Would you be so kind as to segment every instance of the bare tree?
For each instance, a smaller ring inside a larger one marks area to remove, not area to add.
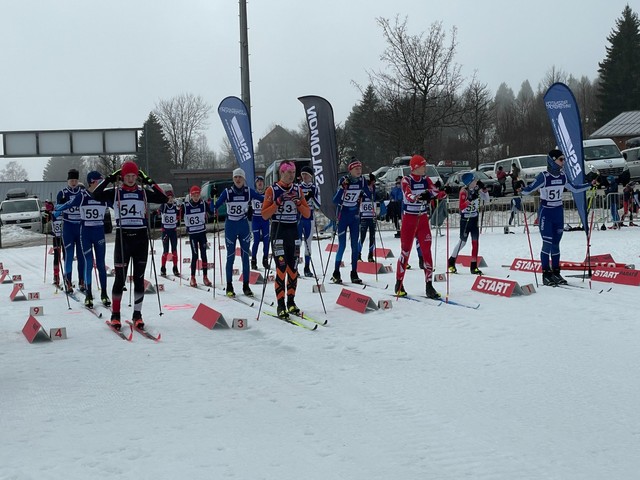
[[[172,156],[172,162],[175,168],[185,169],[192,165],[191,151],[195,144],[194,139],[203,132],[208,125],[207,121],[212,107],[206,103],[201,96],[195,96],[191,94],[182,94],[169,100],[160,100],[153,112],[162,126],[165,135],[170,145]]]
[[[488,133],[494,117],[494,105],[491,97],[491,93],[486,84],[482,84],[474,77],[471,83],[464,92],[463,99],[463,113],[461,117],[461,123],[465,131],[473,150],[474,154],[475,167],[477,168],[480,163],[480,152],[484,146],[488,143]]]
[[[0,181],[10,181],[14,182],[19,181],[28,181],[28,174],[25,168],[22,167],[19,162],[15,161],[9,161],[6,165],[0,172]]]
[[[558,82],[567,83],[568,77],[567,73],[553,65],[547,72],[540,86],[539,90],[544,93],[553,84]]]
[[[450,42],[446,44],[447,35],[441,22],[432,23],[428,34],[410,35],[407,30],[407,18],[401,21],[397,15],[393,23],[388,19],[378,17],[377,22],[382,28],[387,47],[381,56],[381,60],[388,65],[385,69],[370,75],[371,82],[374,86],[379,97],[385,102],[395,104],[408,102],[410,117],[404,128],[412,133],[412,144],[403,148],[425,154],[429,139],[436,131],[454,121],[459,111],[459,100],[456,94],[462,83],[459,65],[454,62],[457,28],[452,29]]]

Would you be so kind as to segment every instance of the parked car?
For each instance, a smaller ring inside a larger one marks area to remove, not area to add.
[[[590,170],[599,173],[599,183],[606,188],[608,185],[607,177],[611,175],[617,178],[619,184],[626,185],[629,180],[629,168],[624,156],[620,151],[616,143],[610,138],[592,139],[583,141],[583,151],[585,163],[585,169],[587,174]]]
[[[472,170],[474,171],[478,171],[486,173],[487,175],[491,177],[493,173],[494,167],[494,163],[483,163],[478,166],[477,169]]]
[[[392,166],[396,167],[399,166],[409,166],[411,158],[413,158],[410,156],[398,156],[400,157],[395,157],[392,162]]]
[[[520,169],[519,178],[527,184],[534,180],[539,173],[547,169],[547,154],[538,154],[536,155],[528,155],[513,157],[496,161],[494,165],[494,169],[491,175],[493,178],[497,178],[496,173],[501,165],[504,171],[508,174],[511,172],[513,163]],[[513,192],[511,176],[507,176],[505,184],[506,184],[506,188],[505,193],[511,193]]]
[[[498,196],[499,194],[500,187],[497,179],[489,177],[485,172],[464,170],[456,172],[450,175],[445,185],[445,191],[450,195],[457,196],[463,184],[461,180],[462,175],[469,172],[473,173],[476,179],[484,184],[491,196]]]
[[[409,166],[403,166],[401,167],[392,167],[383,175],[377,178],[375,183],[376,193],[379,199],[384,199],[388,198],[390,190],[395,186],[395,181],[398,176],[403,177],[408,175],[412,172]],[[434,184],[437,182],[443,183],[442,179],[433,165],[427,164],[426,169],[426,174]]]
[[[640,147],[624,149],[621,153],[625,156],[626,154],[626,160],[629,172],[630,180],[640,180]]]
[[[38,199],[33,198],[14,198],[3,201],[0,205],[0,225],[4,226],[9,225],[16,225],[22,228],[30,230],[39,233],[43,232],[43,212],[44,208]]]

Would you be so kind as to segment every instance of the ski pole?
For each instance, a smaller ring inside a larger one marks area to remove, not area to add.
[[[531,241],[526,212],[525,212],[524,216],[525,226],[525,230],[527,234],[527,236],[530,252],[531,260],[533,264],[534,262],[534,258]],[[534,276],[536,284],[536,287],[539,288],[539,284],[538,282],[536,269],[534,267]],[[523,203],[523,212],[524,210],[524,201]]]

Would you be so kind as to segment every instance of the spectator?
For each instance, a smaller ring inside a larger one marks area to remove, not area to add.
[[[496,177],[499,183],[500,187],[500,195],[504,195],[506,191],[506,182],[507,174],[502,166],[499,166],[497,171],[496,173]]]

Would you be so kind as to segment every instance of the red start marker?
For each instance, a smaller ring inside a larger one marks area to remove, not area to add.
[[[465,267],[470,267],[473,257],[469,255],[459,255],[456,259],[456,263],[461,265]],[[478,256],[477,259],[477,266],[480,267],[487,267],[487,265],[482,256]]]
[[[263,277],[261,273],[257,271],[251,271],[250,270],[248,283],[253,284],[264,284],[265,282]],[[242,273],[239,278],[239,281],[244,283],[244,276]]]
[[[204,326],[209,329],[220,328],[229,328],[229,326],[221,313],[213,309],[202,303],[200,303],[195,312],[192,318],[196,321]]]
[[[596,255],[591,255],[590,260],[592,263],[595,262],[602,262],[615,263],[615,261],[612,256],[611,254],[600,254]],[[585,258],[584,262],[586,263],[590,259],[586,258]]]
[[[337,252],[338,248],[338,244],[332,243],[333,244],[328,244],[325,249],[325,251],[332,252]]]
[[[377,310],[379,307],[370,297],[359,292],[357,292],[343,288],[336,302],[337,304],[361,313],[364,313],[369,310]]]
[[[12,283],[11,277],[9,275],[9,270],[1,270],[0,273],[0,284],[8,283]]]
[[[595,281],[619,284],[634,286],[640,286],[640,270],[613,268],[599,267],[594,270],[591,278]]]
[[[391,250],[390,249],[382,248],[376,248],[374,254],[376,257],[385,258],[393,258],[394,256]]]
[[[379,263],[375,262],[357,262],[357,273],[374,274],[372,275],[383,273],[387,273],[383,265]]]
[[[34,316],[30,315],[22,330],[23,334],[29,343],[32,343],[37,340],[51,340],[50,338],[42,326],[37,320]]]
[[[152,294],[156,293],[156,291],[154,285],[149,281],[145,279],[144,282],[144,294]]]
[[[523,295],[528,295],[536,292],[532,284],[525,285],[521,287],[516,281],[505,279],[496,278],[484,276],[477,276],[473,285],[472,290],[487,294],[498,296],[509,297]]]
[[[561,270],[583,271],[588,269],[601,268],[626,269],[633,269],[633,266],[621,263],[606,261],[601,261],[593,260],[593,256],[590,265],[583,262],[575,262],[561,261],[560,266]],[[542,272],[540,260],[535,260],[520,258],[515,258],[510,268],[512,270],[532,272]]]
[[[23,291],[23,284],[21,283],[15,283],[13,286],[12,292],[10,294],[10,301],[26,300],[26,297]]]

